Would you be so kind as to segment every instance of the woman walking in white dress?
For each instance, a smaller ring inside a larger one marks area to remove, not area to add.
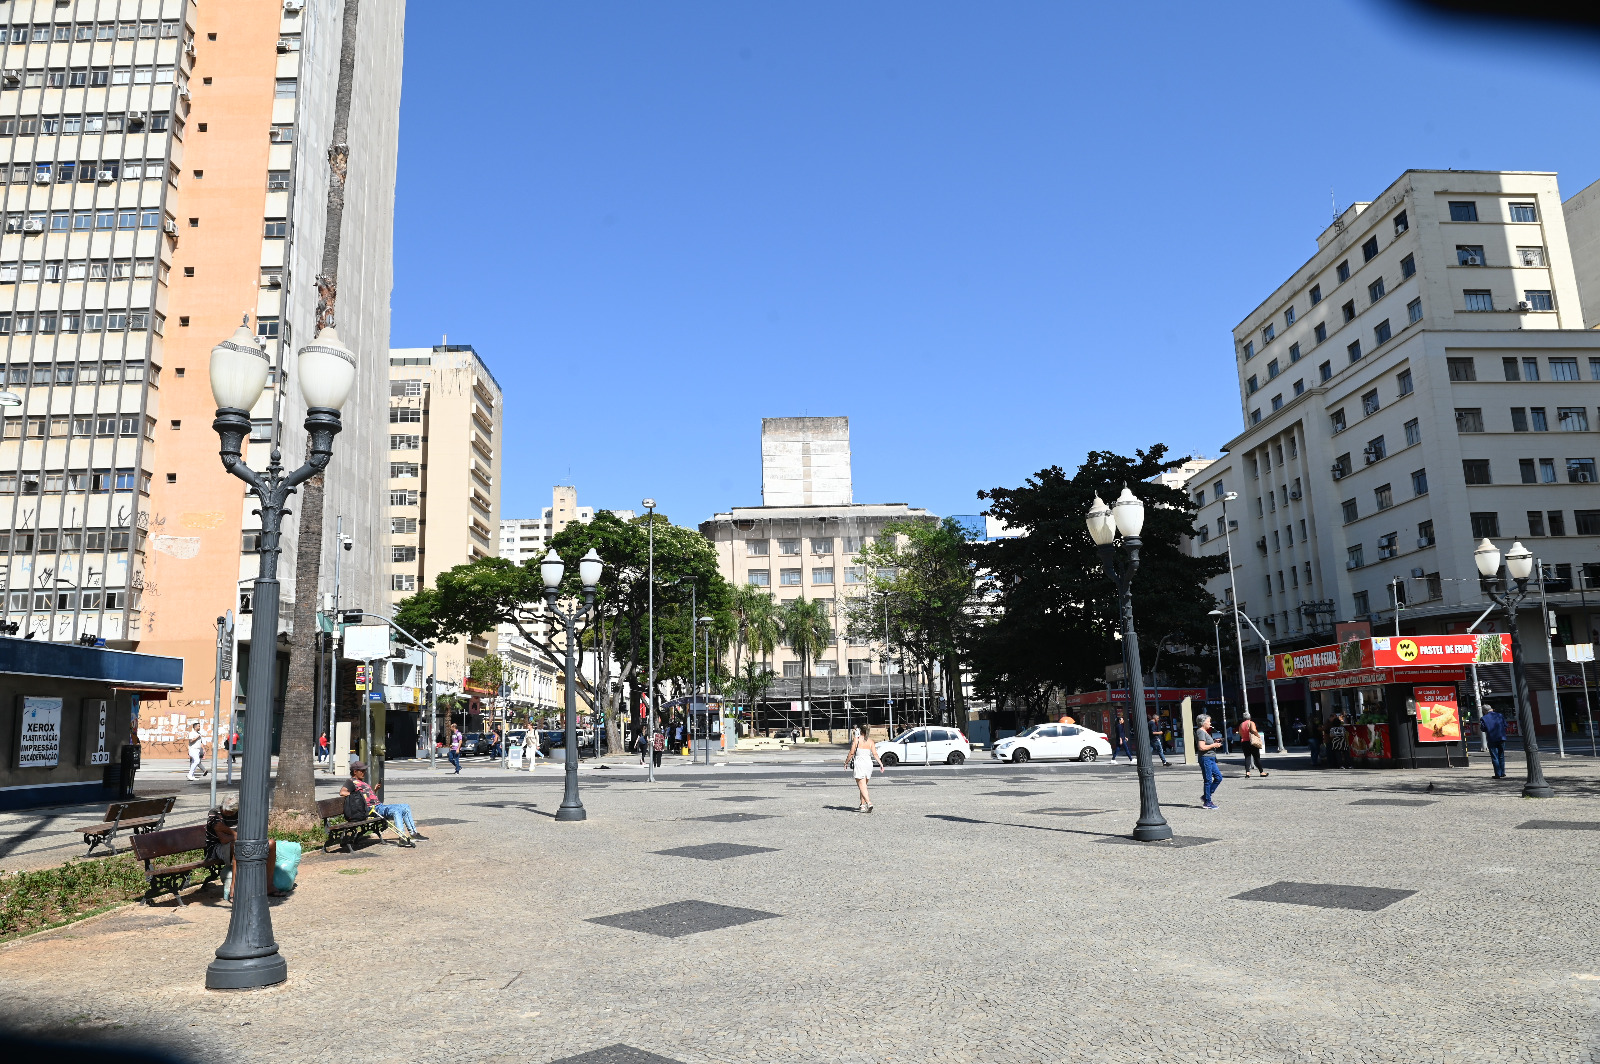
[[[860,805],[857,812],[870,813],[873,809],[867,784],[875,763],[880,770],[884,770],[884,766],[879,758],[867,724],[861,724],[846,759],[846,765],[851,768],[860,794]]]

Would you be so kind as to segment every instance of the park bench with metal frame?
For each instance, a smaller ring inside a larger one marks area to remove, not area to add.
[[[388,819],[371,813],[366,820],[351,823],[343,821],[343,797],[332,797],[317,801],[317,813],[326,832],[326,837],[323,850],[336,843],[341,844],[346,852],[352,852],[352,843],[370,833],[382,840],[382,832],[390,826]]]
[[[82,836],[89,848],[85,856],[93,856],[97,848],[104,846],[108,852],[115,854],[114,838],[124,830],[135,836],[162,829],[166,815],[174,808],[177,794],[163,796],[110,803],[104,816],[104,822],[81,829]]]
[[[154,906],[156,897],[171,892],[179,906],[185,905],[181,892],[189,886],[195,873],[204,869],[206,874],[201,886],[220,878],[227,867],[223,861],[206,859],[175,865],[155,865],[155,859],[204,849],[206,844],[206,825],[200,824],[186,827],[145,832],[135,835],[130,841],[135,856],[143,861],[148,887],[143,899],[147,905]]]

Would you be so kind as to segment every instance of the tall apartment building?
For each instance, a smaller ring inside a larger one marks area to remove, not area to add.
[[[521,563],[530,559],[542,558],[548,547],[548,541],[572,523],[589,524],[597,512],[593,506],[578,506],[576,487],[568,485],[555,485],[552,490],[552,505],[542,509],[540,517],[532,519],[505,519],[500,522],[499,556]],[[612,509],[612,513],[625,522],[633,520],[637,513],[631,509]]]
[[[274,398],[281,398],[281,445],[290,466],[304,459],[303,401],[293,380],[293,353],[313,337],[341,37],[339,6],[186,2],[182,0],[20,0],[7,5],[0,89],[0,172],[5,175],[4,233],[0,233],[0,324],[8,387],[23,403],[7,412],[0,447],[0,531],[8,619],[41,638],[105,637],[109,645],[184,657],[188,692],[210,700],[215,618],[230,608],[240,613],[239,637],[249,641],[249,598],[240,589],[256,572],[254,501],[217,460],[208,352],[247,316],[260,342],[289,378],[278,397],[272,384],[257,407],[249,461],[264,467],[274,429]],[[403,4],[366,4],[360,18],[337,326],[363,366],[327,476],[327,506],[362,543],[381,544],[385,529],[368,487],[384,452],[378,431],[386,363]],[[367,551],[345,560],[345,587],[371,593],[382,574]],[[297,518],[289,519],[284,538],[283,595],[292,598]]]
[[[764,506],[734,507],[700,524],[700,532],[714,545],[723,577],[733,583],[768,589],[780,602],[801,597],[824,601],[834,608],[836,632],[832,645],[812,663],[813,698],[842,712],[843,700],[850,698],[858,710],[869,702],[880,707],[888,692],[881,642],[849,639],[840,600],[866,591],[871,579],[856,555],[891,522],[932,522],[938,519],[926,510],[901,503],[854,504],[847,418],[764,418],[762,436]],[[779,646],[771,666],[779,678],[769,694],[773,701],[799,699],[802,663],[789,647]]]
[[[1505,548],[1519,538],[1542,560],[1559,627],[1557,642],[1586,641],[1592,622],[1575,588],[1600,588],[1600,484],[1600,333],[1588,330],[1555,174],[1411,170],[1373,201],[1348,207],[1320,237],[1316,253],[1233,330],[1244,432],[1226,444],[1226,456],[1193,474],[1188,486],[1199,507],[1197,553],[1221,553],[1230,535],[1235,569],[1211,585],[1219,599],[1236,586],[1241,604],[1278,650],[1331,643],[1336,622],[1369,621],[1381,634],[1398,623],[1401,634],[1444,634],[1465,629],[1489,603],[1478,584],[1472,551],[1485,536]],[[1529,658],[1545,659],[1543,629],[1531,613],[1524,637]],[[1530,681],[1542,690],[1543,720],[1551,722],[1549,669],[1531,669]]]
[[[391,604],[433,583],[439,572],[497,554],[499,543],[502,404],[502,391],[484,360],[470,345],[441,345],[430,348],[396,349],[389,353],[388,509],[391,540],[388,599]],[[460,683],[472,661],[494,652],[496,633],[490,632],[439,646],[439,676],[443,681]]]

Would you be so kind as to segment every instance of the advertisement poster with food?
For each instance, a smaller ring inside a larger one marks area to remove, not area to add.
[[[1443,686],[1418,686],[1413,688],[1417,725],[1417,742],[1422,743],[1459,741],[1462,737],[1461,719],[1457,699],[1457,688],[1453,685]]]
[[[1352,758],[1363,760],[1385,760],[1391,757],[1389,726],[1385,724],[1354,724],[1347,727],[1349,752]]]

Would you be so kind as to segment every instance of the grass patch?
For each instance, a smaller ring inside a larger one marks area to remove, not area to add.
[[[0,941],[32,933],[89,916],[143,895],[146,885],[142,864],[126,853],[102,859],[75,861],[49,869],[0,874]]]
[[[343,869],[338,872],[338,874],[345,875],[357,875],[362,874],[368,871],[368,869],[362,868],[358,868],[354,869]]]
[[[320,825],[314,828],[302,830],[272,827],[268,828],[269,839],[280,841],[291,841],[300,843],[305,851],[322,848],[326,843],[327,836],[325,831]]]

